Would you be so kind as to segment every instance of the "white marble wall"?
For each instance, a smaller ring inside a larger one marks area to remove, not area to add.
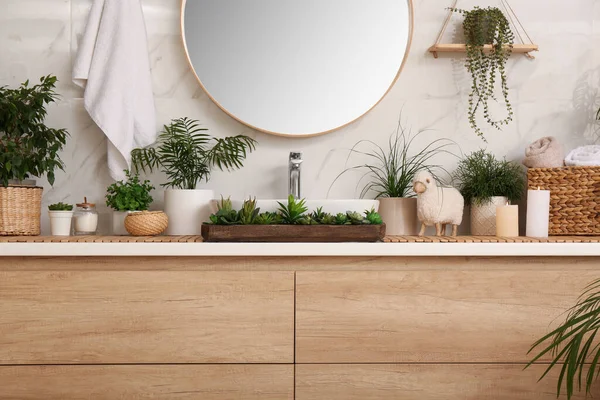
[[[149,35],[155,99],[160,126],[175,117],[186,116],[198,119],[216,135],[249,134],[259,141],[259,150],[250,156],[244,169],[233,173],[215,172],[206,187],[224,195],[241,196],[280,197],[286,195],[288,151],[294,150],[304,151],[303,190],[306,197],[319,198],[326,196],[332,180],[343,168],[347,149],[360,139],[367,137],[383,144],[394,129],[401,110],[405,123],[414,130],[429,129],[428,138],[448,137],[458,142],[465,153],[485,146],[498,155],[520,160],[525,145],[540,136],[555,135],[569,147],[598,140],[598,127],[593,120],[594,109],[599,103],[600,67],[600,0],[511,0],[511,4],[541,50],[533,62],[521,56],[513,56],[508,67],[512,101],[515,108],[515,121],[502,132],[489,131],[487,146],[468,127],[466,112],[469,81],[460,57],[442,56],[436,60],[426,50],[435,40],[451,0],[415,0],[415,28],[411,52],[398,82],[384,100],[368,115],[342,130],[316,138],[290,139],[255,132],[231,119],[215,106],[200,89],[188,67],[179,35],[180,0],[142,0]],[[45,185],[44,204],[59,201],[78,202],[85,196],[99,204],[101,212],[108,213],[103,204],[104,190],[111,181],[107,172],[105,157],[105,139],[82,107],[81,92],[70,80],[72,62],[91,0],[0,0],[0,85],[16,85],[28,78],[35,79],[50,72],[58,76],[61,101],[49,110],[48,124],[68,128],[71,139],[63,155],[67,168],[65,173],[58,173],[54,188]],[[356,196],[356,176],[349,176],[331,190],[330,197]],[[454,17],[446,41],[457,34],[459,18]],[[451,156],[440,160],[451,171],[456,162]],[[471,7],[473,0],[460,0],[459,7]],[[155,207],[160,208],[163,194],[157,191]],[[106,215],[101,229],[108,229]],[[497,4],[483,0],[478,5]],[[45,216],[43,227],[47,233],[47,221]]]

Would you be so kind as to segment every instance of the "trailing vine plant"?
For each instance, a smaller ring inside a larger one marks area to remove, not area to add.
[[[488,124],[499,130],[513,120],[513,109],[508,97],[508,87],[506,73],[506,62],[512,52],[514,41],[514,36],[508,20],[501,10],[496,7],[489,7],[485,8],[475,7],[470,11],[454,8],[450,9],[464,16],[463,28],[466,41],[466,48],[467,56],[465,65],[472,77],[472,84],[468,102],[469,102],[468,116],[470,125],[477,135],[485,141],[485,137],[477,121],[477,113],[481,109]],[[497,101],[494,94],[497,81],[497,75],[499,75],[502,95],[506,109],[506,118],[498,120],[494,119],[491,115],[489,107],[489,99]],[[483,49],[485,44],[492,45],[491,50],[487,52]]]

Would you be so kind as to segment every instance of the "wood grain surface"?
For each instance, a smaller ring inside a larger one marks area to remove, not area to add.
[[[203,240],[207,242],[376,242],[382,240],[385,236],[385,224],[377,225],[264,225],[219,225],[203,224],[201,228]]]
[[[0,364],[124,363],[293,363],[294,274],[290,272],[169,272],[150,271],[132,272],[0,272]]]
[[[449,271],[365,272],[317,272],[299,271],[296,276],[296,360],[301,363],[434,362],[523,362],[530,361],[526,354],[531,344],[550,330],[550,324],[563,314],[589,282],[599,276],[597,271],[551,271],[543,272],[522,270],[518,271]]]
[[[185,236],[109,236],[95,235],[92,236],[0,236],[0,243],[199,243],[203,241],[202,236],[195,235]],[[596,243],[600,242],[600,236],[555,236],[547,238],[515,237],[477,236],[458,236],[456,237],[444,236],[439,237],[435,236],[385,236],[382,241],[392,243]]]
[[[338,271],[460,271],[464,272],[477,270],[490,271],[537,271],[541,274],[547,271],[600,271],[600,257],[486,257],[467,257],[463,256],[441,257],[414,256],[410,257],[339,257],[323,256],[301,257],[244,257],[240,256],[174,257],[99,257],[66,256],[62,257],[0,257],[0,271],[178,271]]]
[[[537,365],[524,371],[523,365],[505,364],[493,365],[483,364],[467,365],[463,364],[391,365],[384,364],[374,365],[325,365],[296,365],[296,400],[429,400],[556,400],[556,392],[557,370],[538,383],[537,380],[544,370],[545,365]],[[578,393],[572,399],[584,399],[585,395]],[[600,394],[597,385],[593,394]]]
[[[120,366],[34,366],[0,367],[0,400],[113,400],[117,399],[130,400],[149,399],[172,400],[276,400],[293,399],[293,365],[124,365]]]

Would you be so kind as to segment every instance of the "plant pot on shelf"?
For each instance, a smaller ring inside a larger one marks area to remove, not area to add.
[[[51,234],[54,236],[70,236],[71,230],[72,219],[74,212],[72,211],[49,211],[50,222],[51,228]]]
[[[131,212],[125,219],[125,228],[132,236],[155,236],[164,232],[168,225],[168,217],[163,211],[142,211],[140,212]]]
[[[165,212],[168,217],[168,226],[166,230],[166,235],[200,235],[202,223],[208,221],[212,211],[211,205],[214,198],[214,192],[211,190],[200,190],[166,189],[164,196],[164,202]]]
[[[419,231],[419,225],[417,215],[417,198],[379,198],[379,213],[383,221],[386,225],[386,235],[396,235],[401,236],[405,235],[412,236],[416,236]]]
[[[112,218],[112,231],[113,235],[120,236],[125,236],[129,235],[129,234],[125,227],[125,219],[132,211],[113,211]]]
[[[471,231],[471,235],[478,236],[492,236],[496,235],[496,208],[502,205],[506,205],[508,201],[507,197],[499,196],[490,197],[490,200],[486,202],[478,202],[475,198],[471,207],[471,212],[470,210],[471,221],[470,225]]]
[[[40,235],[41,204],[43,188],[35,186],[35,181],[26,181],[28,182],[11,183],[6,187],[0,185],[0,236],[15,236]]]

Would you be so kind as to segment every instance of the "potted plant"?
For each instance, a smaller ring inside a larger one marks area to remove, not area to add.
[[[586,287],[574,306],[570,308],[564,322],[555,329],[535,342],[530,349],[528,354],[538,349],[539,353],[528,363],[527,368],[546,356],[550,356],[552,360],[540,378],[541,381],[554,367],[560,368],[557,385],[557,399],[560,395],[564,384],[567,400],[572,399],[575,390],[582,391],[582,381],[585,387],[586,397],[591,394],[592,387],[599,375],[600,346],[597,341],[597,336],[600,325],[600,279],[594,281]]]
[[[57,78],[49,75],[40,79],[40,83],[32,86],[26,81],[18,89],[10,89],[6,87],[0,87],[0,205],[0,235],[40,235],[41,204],[42,188],[36,186],[36,182],[27,178],[46,176],[51,186],[55,180],[55,169],[65,169],[58,153],[66,143],[68,132],[64,129],[53,129],[46,126],[44,122],[47,113],[46,106],[54,102],[58,96],[54,90]]]
[[[464,198],[466,204],[471,206],[471,235],[496,235],[496,206],[514,203],[520,200],[525,190],[526,184],[525,174],[520,164],[503,160],[499,160],[492,154],[482,149],[471,154],[460,160],[454,176],[458,183],[460,191]]]
[[[167,175],[169,181],[161,185],[166,188],[164,196],[165,211],[169,220],[166,235],[196,235],[201,233],[201,224],[208,220],[211,213],[211,203],[215,197],[213,191],[197,189],[197,185],[203,180],[208,183],[212,169],[216,167],[222,170],[232,170],[241,168],[248,152],[255,150],[256,143],[254,139],[243,135],[221,138],[213,137],[203,132],[208,129],[199,127],[198,121],[187,118],[173,119],[170,124],[165,126],[156,143],[146,148],[140,148],[132,150],[132,162],[137,171],[151,171],[158,169]]]
[[[421,171],[429,171],[437,180],[437,172],[445,171],[441,166],[429,164],[432,158],[442,153],[452,154],[447,147],[457,144],[450,139],[436,139],[421,148],[417,151],[413,151],[414,141],[426,131],[421,131],[413,135],[405,128],[399,119],[396,131],[391,135],[385,148],[370,140],[362,140],[356,143],[350,150],[349,158],[354,155],[366,158],[365,162],[345,169],[335,179],[332,185],[343,175],[350,171],[359,171],[364,173],[361,179],[368,178],[369,182],[363,187],[360,195],[361,199],[372,193],[380,203],[378,212],[386,225],[387,235],[417,235],[419,231],[419,223],[417,217],[417,200],[413,191],[413,180],[416,174]],[[366,144],[370,149],[363,149]]]
[[[139,211],[144,211],[148,209],[153,200],[149,192],[154,189],[148,180],[140,182],[138,174],[132,174],[127,169],[125,172],[127,177],[126,181],[119,181],[110,185],[107,189],[106,200],[106,205],[114,210],[112,223],[114,235],[127,235],[128,233],[125,227],[125,219],[130,212]]]
[[[501,10],[496,7],[483,8],[475,7],[471,10],[451,9],[456,12],[461,13],[464,17],[463,27],[466,44],[467,57],[465,65],[472,78],[471,91],[468,98],[468,117],[470,125],[479,137],[485,140],[484,135],[477,121],[477,112],[482,111],[486,122],[494,128],[501,129],[503,125],[507,125],[513,119],[513,110],[508,96],[509,92],[506,73],[506,62],[511,54],[514,42],[514,36],[508,20]],[[499,120],[492,117],[489,105],[490,100],[496,100],[495,87],[498,80],[496,75],[499,75],[500,86],[506,110],[506,116]],[[489,51],[484,49],[484,45],[492,45]]]
[[[48,206],[51,228],[51,234],[54,236],[70,236],[71,230],[71,225],[73,214],[73,207],[72,205],[59,202]]]

